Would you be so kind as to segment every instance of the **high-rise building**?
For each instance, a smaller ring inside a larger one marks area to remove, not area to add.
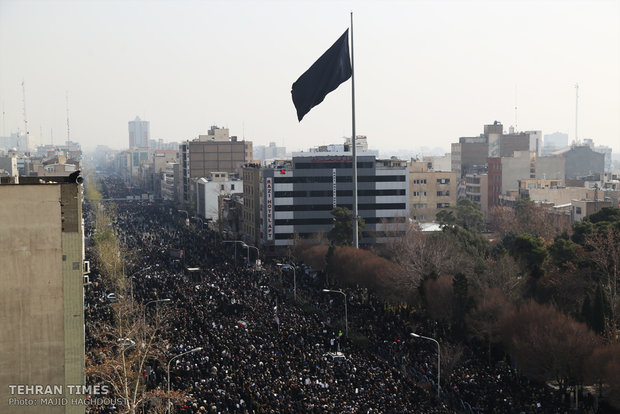
[[[84,365],[85,361],[84,316],[84,273],[82,203],[82,186],[72,177],[55,177],[40,184],[39,177],[20,177],[20,184],[0,185],[0,304],[0,385],[0,412],[40,413],[84,413],[85,406],[72,402],[71,387],[85,385]],[[49,405],[42,410],[40,404],[21,406],[11,405],[10,398],[39,402],[40,397],[68,398],[68,404]],[[42,395],[33,389],[36,384],[61,390],[56,395]],[[10,387],[11,384],[25,386],[21,391]]]
[[[130,149],[135,147],[140,148],[148,148],[149,144],[150,136],[150,121],[143,121],[137,116],[134,121],[128,121],[129,139],[129,147]]]

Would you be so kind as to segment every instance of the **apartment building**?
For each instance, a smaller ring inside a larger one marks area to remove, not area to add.
[[[457,173],[452,171],[435,171],[429,168],[428,162],[413,160],[407,163],[409,175],[409,191],[410,217],[414,220],[421,222],[430,222],[435,220],[437,212],[443,209],[456,206],[457,198]]]

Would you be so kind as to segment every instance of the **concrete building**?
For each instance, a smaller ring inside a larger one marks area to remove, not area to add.
[[[521,198],[528,198],[533,201],[549,204],[557,206],[562,205],[571,204],[572,200],[589,200],[594,201],[595,199],[599,201],[605,201],[604,191],[597,191],[593,188],[573,187],[540,187],[532,188],[528,186],[527,190],[523,187],[520,191]]]
[[[259,164],[248,164],[242,169],[243,189],[243,196],[242,227],[242,233],[241,237],[248,242],[254,245],[258,245],[260,238],[260,193],[261,169]]]
[[[180,146],[180,158],[183,181],[181,202],[191,205],[195,197],[194,191],[195,187],[194,182],[202,177],[207,177],[212,172],[225,172],[240,175],[242,167],[252,161],[253,149],[251,141],[239,141],[236,136],[229,136],[228,129],[212,126],[207,135],[201,135],[193,141],[187,141]]]
[[[61,387],[61,394],[43,396],[69,399],[77,397],[69,393],[69,386],[85,385],[84,366],[84,309],[82,196],[82,186],[64,177],[55,177],[54,183],[39,184],[39,178],[23,177],[19,185],[0,185],[0,286],[0,384],[0,412],[7,413],[84,413],[86,407],[74,404],[47,406],[43,411],[41,405],[27,406],[9,405],[9,398],[29,398],[38,401],[42,396],[29,392],[20,395],[12,394],[9,385],[46,385]]]
[[[407,163],[409,173],[409,194],[410,218],[420,222],[430,222],[435,220],[437,212],[443,209],[456,206],[457,198],[457,173],[452,171],[434,171],[428,168],[428,163],[424,161],[417,161],[413,160]]]
[[[443,156],[424,156],[422,161],[426,163],[429,170],[438,171],[452,171],[451,153],[447,153]]]
[[[485,219],[488,219],[489,210],[488,191],[489,193],[488,174],[467,174],[465,178],[466,188],[465,193],[466,198],[479,204]]]
[[[278,147],[275,142],[270,142],[268,146],[264,146],[262,145],[258,146],[254,146],[253,152],[253,156],[254,160],[261,161],[271,160],[284,158],[286,151],[286,147]]]
[[[9,152],[7,156],[0,156],[0,176],[5,176],[12,177],[12,181],[17,184],[19,180],[19,173],[17,159],[17,152]]]
[[[31,148],[31,140],[30,135],[24,134],[20,132],[15,133],[11,133],[9,137],[0,137],[0,148],[6,152],[12,149],[16,149],[19,154],[24,154],[29,152]]]
[[[534,179],[551,180],[558,180],[561,186],[565,185],[564,177],[565,175],[565,160],[561,157],[536,157],[535,152],[523,151],[515,151],[512,157],[488,158],[488,196],[489,208],[500,204],[500,196],[508,191],[513,191],[518,192],[520,180]]]
[[[129,148],[148,148],[150,137],[150,121],[143,121],[137,116],[134,121],[128,121],[129,141]]]
[[[488,146],[488,141],[484,138],[460,138],[458,143],[451,143],[451,159],[452,171],[456,172],[458,180],[469,173],[479,173],[487,170]]]
[[[484,172],[487,168],[487,158],[508,157],[512,157],[515,151],[531,151],[538,154],[540,150],[540,141],[542,131],[517,132],[511,127],[508,134],[504,133],[503,126],[500,122],[496,121],[492,124],[484,125],[483,133],[476,137],[460,137],[458,143],[453,143],[451,148],[452,164],[452,170],[458,173],[458,179],[462,179],[468,174],[479,174]]]
[[[266,168],[262,170],[261,189],[261,239],[267,254],[276,254],[284,248],[293,244],[296,237],[319,243],[333,227],[332,209],[337,206],[352,210],[353,191],[352,174],[352,157],[350,152],[311,152],[313,153],[294,153],[292,169],[276,168]],[[407,193],[409,178],[405,161],[397,160],[377,160],[374,155],[361,155],[357,157],[358,173],[358,207],[360,216],[365,220],[366,225],[362,234],[361,245],[384,242],[401,235],[406,230],[409,213],[409,201]]]
[[[172,202],[175,204],[179,203],[181,195],[180,189],[182,188],[182,180],[180,166],[179,162],[170,162],[166,164],[163,180],[161,184],[161,195],[163,200]]]
[[[154,197],[158,199],[162,198],[162,184],[165,183],[167,164],[174,163],[178,163],[179,157],[178,150],[155,150],[152,154],[151,163],[147,164],[148,168],[144,170],[145,176],[143,179],[144,185],[143,189],[151,193]]]
[[[600,177],[596,180],[603,176],[605,168],[605,155],[594,151],[587,145],[574,145],[569,148],[554,153],[554,155],[562,155],[566,160],[566,180],[573,179],[583,179],[587,177]]]
[[[572,200],[572,212],[571,217],[573,223],[581,221],[586,217],[599,211],[604,207],[613,207],[612,201],[586,200]]]
[[[196,214],[200,217],[210,220],[215,220],[218,218],[219,208],[218,197],[223,196],[229,196],[233,194],[243,194],[243,181],[236,178],[230,178],[226,172],[214,172],[205,177],[199,178],[196,182]]]
[[[594,151],[605,155],[604,162],[604,172],[609,173],[613,173],[612,160],[612,148],[607,146],[595,146],[593,139],[583,139],[583,143],[588,146]]]

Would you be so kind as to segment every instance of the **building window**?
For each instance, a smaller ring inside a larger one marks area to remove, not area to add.
[[[224,184],[221,184],[220,186],[220,190],[223,191],[225,190],[225,188]]]
[[[446,208],[450,207],[450,204],[448,203],[437,203],[437,208],[439,209]]]
[[[233,184],[231,184],[231,191],[234,190],[235,190],[235,185]]]
[[[419,197],[420,196],[426,196],[427,194],[427,192],[425,191],[414,191],[413,194],[413,196]]]
[[[449,196],[450,194],[449,190],[445,190],[447,191],[437,191],[437,196]]]
[[[582,215],[580,214],[582,214],[582,210],[581,207],[576,207],[576,214]]]
[[[413,179],[413,184],[427,184],[427,180],[425,179],[415,179],[414,181]]]
[[[440,178],[442,179],[437,179],[437,184],[448,184],[450,183],[450,179],[448,178]]]

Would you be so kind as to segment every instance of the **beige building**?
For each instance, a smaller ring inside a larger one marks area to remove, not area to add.
[[[488,174],[467,174],[465,178],[465,194],[467,198],[479,204],[485,219],[488,219],[489,210],[488,195]]]
[[[241,220],[241,227],[242,237],[248,240],[255,245],[258,245],[261,238],[260,229],[260,165],[256,164],[248,164],[243,168],[242,175],[244,184],[243,189],[243,210]]]
[[[0,413],[84,413],[85,407],[72,403],[71,386],[84,385],[84,320],[83,265],[82,186],[63,177],[56,177],[55,183],[38,184],[39,178],[22,176],[19,185],[0,185],[0,298]],[[40,398],[67,398],[67,405],[41,406]],[[37,385],[53,387],[53,394],[42,395],[32,388]],[[16,405],[18,400],[37,402],[30,406]]]
[[[456,206],[457,196],[457,172],[451,171],[435,171],[428,168],[428,163],[423,161],[413,161],[406,163],[409,170],[409,185],[410,217],[416,221],[425,222],[434,221],[436,217],[436,213],[442,209]]]
[[[222,128],[218,128],[213,126],[207,135],[199,135],[198,139],[189,142],[189,174],[190,178],[198,178],[207,176],[208,172],[219,171],[223,171],[231,173],[238,172],[242,166],[250,162],[253,157],[253,151],[252,142],[243,140],[238,140],[236,136],[229,137],[228,129]]]

